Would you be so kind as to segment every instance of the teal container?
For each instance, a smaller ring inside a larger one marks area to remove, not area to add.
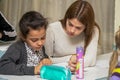
[[[42,79],[53,80],[71,80],[71,71],[67,68],[59,66],[53,65],[45,65],[41,67],[40,72],[40,76]]]

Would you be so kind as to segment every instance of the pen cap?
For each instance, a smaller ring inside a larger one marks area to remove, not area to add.
[[[84,50],[83,47],[77,47],[76,50],[77,58],[82,58],[84,54]]]

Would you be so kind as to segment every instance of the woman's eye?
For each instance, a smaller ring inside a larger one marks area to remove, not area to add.
[[[69,21],[69,26],[73,27],[71,26],[73,26]]]
[[[81,28],[80,27],[76,27],[76,29],[81,30]]]

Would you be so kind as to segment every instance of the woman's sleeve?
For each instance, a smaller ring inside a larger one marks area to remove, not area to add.
[[[56,58],[50,57],[50,59],[51,59],[53,64],[60,63],[68,63],[68,62],[70,59],[72,55],[67,55],[69,56],[59,57],[54,57]]]
[[[46,38],[45,47],[46,54],[51,57],[54,56],[54,34],[50,26],[47,28],[46,34]]]
[[[99,31],[97,27],[95,29],[95,34],[94,32],[93,37],[90,43],[86,49],[86,52],[84,58],[84,63],[85,67],[94,66],[96,63],[97,51],[98,43],[99,35]]]
[[[6,52],[0,59],[0,74],[4,74],[17,75],[33,75],[34,73],[34,67],[33,66],[29,67],[27,65],[27,61],[25,60],[27,60],[26,56],[28,55],[25,56],[26,53],[22,54],[20,53],[24,51],[20,50],[23,48],[18,48],[18,46],[13,45],[11,46],[10,46]]]

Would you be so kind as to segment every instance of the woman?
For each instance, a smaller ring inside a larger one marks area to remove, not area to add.
[[[76,61],[76,48],[77,46],[81,46],[84,47],[85,54],[84,55],[85,67],[92,66],[94,66],[96,61],[97,51],[98,42],[99,38],[99,32],[100,30],[98,25],[96,24],[95,19],[94,12],[92,7],[88,2],[80,0],[77,0],[69,7],[63,19],[54,23],[50,24],[47,30],[46,41],[45,45],[46,49],[46,53],[50,56],[53,62],[53,63],[66,62],[64,61],[68,62],[70,67],[71,71],[75,71],[77,59]]]

